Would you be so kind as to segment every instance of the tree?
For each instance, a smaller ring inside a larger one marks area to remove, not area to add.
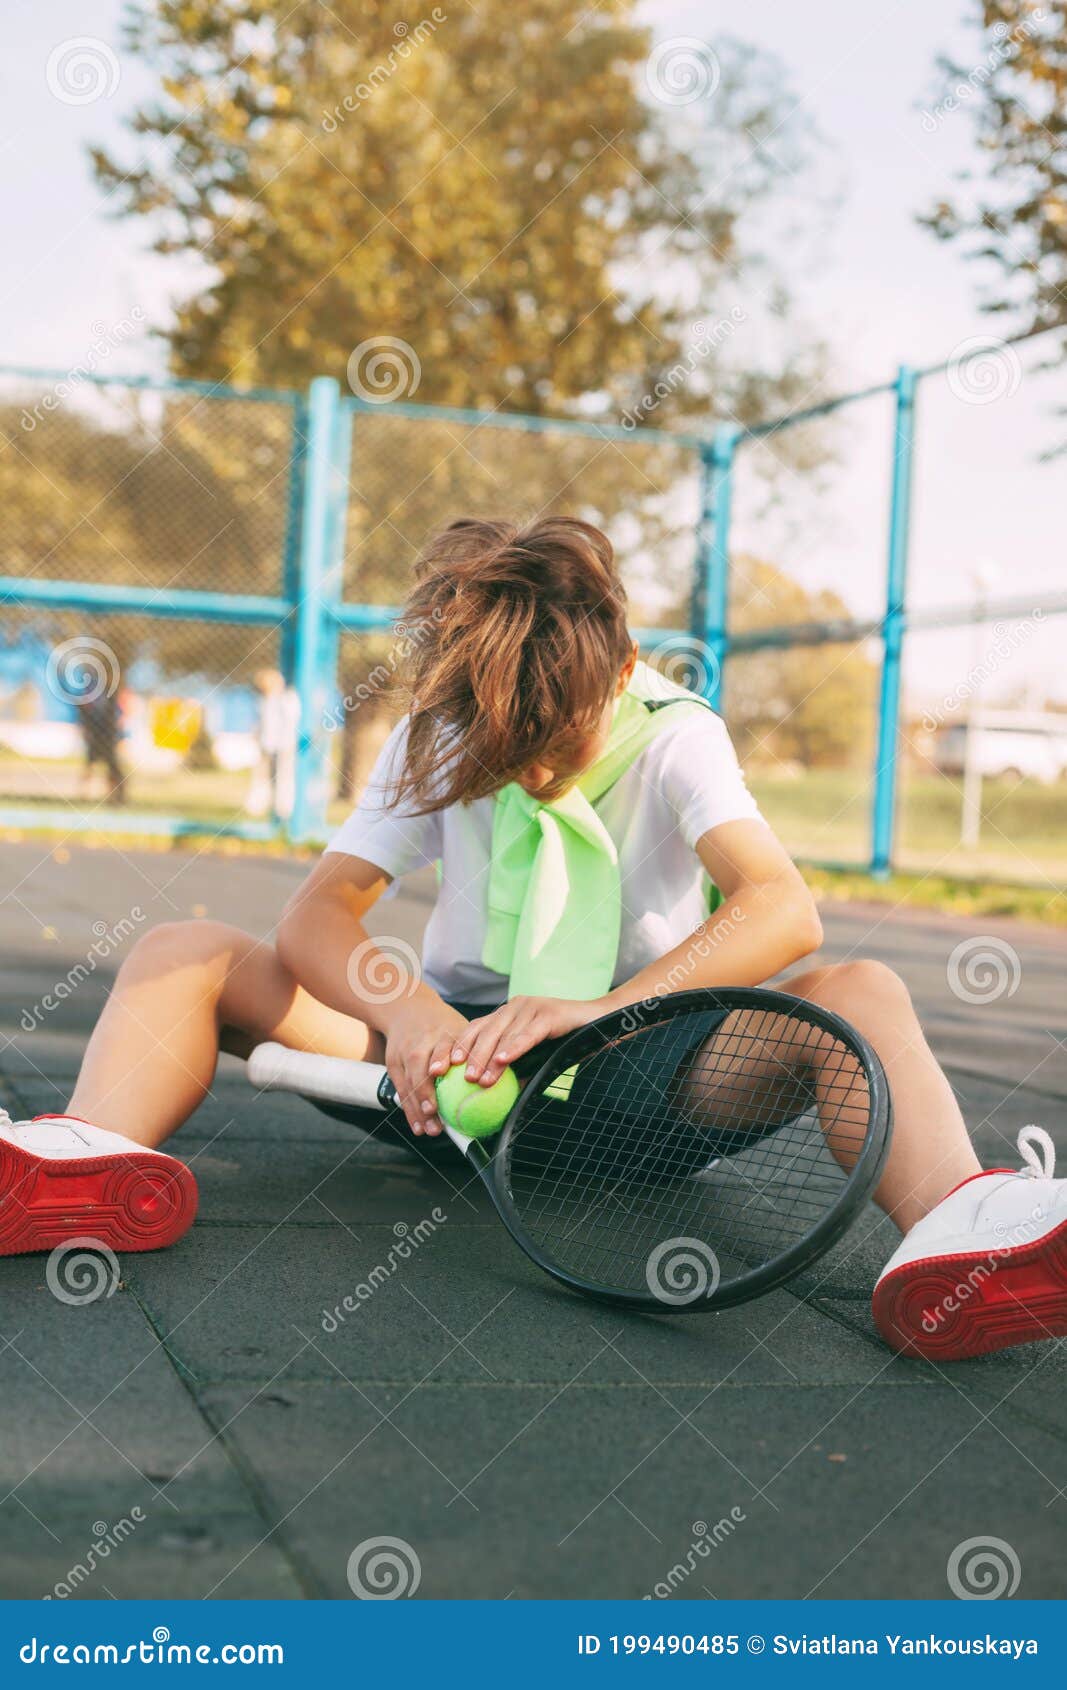
[[[868,765],[874,740],[874,710],[878,670],[861,641],[760,650],[731,657],[727,666],[725,694],[727,716],[740,754],[750,765],[796,763],[805,768]],[[781,570],[761,560],[743,554],[732,559],[730,627],[737,633],[772,627],[849,620],[849,608],[836,592],[825,590],[810,592]]]
[[[970,67],[942,60],[946,88],[939,109],[942,117],[959,105],[973,106],[985,169],[964,175],[957,196],[940,201],[924,220],[943,239],[961,241],[969,256],[991,264],[996,279],[985,290],[984,303],[990,311],[1013,314],[1031,332],[1067,325],[1067,0],[978,0],[975,22],[981,33],[981,53]]]
[[[0,489],[7,574],[156,589],[194,589],[277,595],[281,590],[288,512],[288,481],[293,429],[292,406],[229,400],[206,401],[185,393],[146,395],[117,386],[58,399],[52,393],[32,407],[0,406]],[[138,658],[154,659],[166,676],[202,675],[216,682],[247,679],[255,670],[277,660],[278,628],[180,619],[149,619],[143,612],[101,616],[42,608],[4,614],[5,634],[32,627],[54,641],[98,636],[112,649],[123,672]]]
[[[707,331],[741,317],[786,310],[781,278],[754,248],[763,215],[783,182],[792,194],[805,143],[773,63],[731,44],[670,43],[661,51],[632,19],[633,1],[481,0],[477,8],[434,7],[414,26],[405,0],[148,0],[132,9],[127,45],[160,72],[160,95],[131,119],[151,150],[131,165],[95,151],[96,172],[122,213],[147,218],[157,252],[192,255],[205,263],[204,286],[182,302],[166,335],[176,373],[229,381],[303,385],[316,373],[345,378],[354,349],[356,388],[426,401],[540,413],[578,408],[616,418],[681,366],[684,374],[647,422],[693,411],[781,409],[814,372],[812,356],[782,351],[776,370],[756,370],[714,335],[711,351],[691,346],[695,318]]]

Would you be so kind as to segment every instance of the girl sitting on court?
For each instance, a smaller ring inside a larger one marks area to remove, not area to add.
[[[484,1085],[539,1041],[666,990],[761,985],[818,949],[822,932],[810,892],[748,793],[722,720],[702,704],[662,708],[669,688],[637,660],[610,541],[584,521],[548,518],[523,529],[506,521],[460,520],[434,539],[419,562],[405,618],[413,657],[410,712],[389,737],[362,800],[284,911],[273,944],[212,920],[159,926],[141,939],[124,964],[90,1041],[67,1113],[14,1124],[0,1116],[0,1253],[50,1249],[67,1238],[91,1236],[117,1250],[172,1244],[191,1224],[197,1200],[192,1171],[157,1148],[192,1114],[211,1086],[220,1049],[243,1055],[264,1039],[337,1057],[385,1061],[401,1096],[409,1147],[424,1155],[454,1154],[436,1113],[434,1078],[458,1061]],[[1005,1345],[1067,1332],[1067,1181],[1054,1180],[1049,1138],[1032,1128],[1019,1138],[1026,1169],[981,1171],[949,1082],[931,1055],[901,979],[873,960],[794,972],[784,989],[847,1018],[877,1050],[889,1078],[895,1122],[891,1152],[875,1199],[905,1235],[875,1287],[874,1318],[892,1346],[929,1351],[921,1291],[924,1273],[946,1256],[970,1286],[955,1353],[989,1348],[989,1319],[982,1320],[991,1259],[1016,1290],[994,1338]],[[396,878],[435,863],[441,866],[420,969],[405,970],[367,934],[363,918]],[[569,886],[566,862],[531,873],[513,848],[529,819],[553,807],[586,844],[582,884]],[[709,917],[708,880],[729,906],[729,919]],[[533,930],[549,930],[552,943],[531,945]]]

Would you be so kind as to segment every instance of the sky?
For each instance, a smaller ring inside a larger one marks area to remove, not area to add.
[[[993,329],[978,307],[979,274],[954,246],[937,243],[915,218],[974,156],[971,115],[961,108],[933,124],[922,116],[940,97],[935,59],[947,50],[968,66],[981,58],[976,36],[961,27],[975,0],[805,0],[769,0],[743,7],[720,0],[646,0],[640,11],[661,41],[692,37],[713,47],[728,35],[777,57],[793,101],[819,135],[819,178],[833,184],[839,201],[828,232],[805,254],[782,256],[806,328],[828,346],[832,387],[842,391],[889,379],[900,362],[937,361]],[[9,0],[0,83],[0,148],[6,236],[0,256],[0,364],[63,370],[78,362],[100,332],[126,325],[107,365],[118,373],[158,373],[164,357],[147,333],[188,285],[189,270],[146,253],[143,229],[111,219],[84,156],[90,140],[129,154],[121,120],[152,87],[147,68],[120,55],[116,86],[88,105],[60,102],[48,91],[48,59],[60,43],[90,36],[119,49],[120,0]],[[913,527],[912,602],[928,606],[973,599],[980,581],[991,595],[1063,591],[1067,586],[1057,532],[1067,486],[1067,460],[1041,466],[1038,454],[1057,439],[1051,408],[1064,378],[1025,376],[1020,367],[1016,390],[962,404],[941,378],[923,385]],[[789,550],[790,564],[807,584],[834,586],[857,613],[876,611],[884,572],[886,477],[891,445],[887,404],[874,403],[851,410],[832,436],[837,459],[818,487],[799,484],[776,516],[758,515],[742,463],[738,483],[738,540],[764,552]],[[929,694],[927,667],[937,678],[974,660],[975,636],[969,633],[923,637],[922,670],[909,676],[913,691]],[[1029,669],[1048,690],[1067,693],[1055,656],[1063,621],[1039,628],[1027,648]]]
[[[934,362],[965,334],[981,328],[973,271],[917,225],[916,214],[950,185],[954,172],[973,160],[972,129],[966,112],[957,113],[927,134],[921,112],[935,103],[940,89],[935,63],[940,52],[954,51],[965,65],[974,62],[976,37],[959,22],[976,8],[971,0],[871,0],[859,7],[850,0],[770,0],[744,7],[715,0],[655,0],[642,9],[661,33],[715,40],[722,33],[752,44],[779,59],[798,111],[811,121],[825,142],[826,168],[841,181],[842,204],[813,271],[792,277],[815,331],[830,340],[840,387],[850,389],[884,379],[900,361]]]

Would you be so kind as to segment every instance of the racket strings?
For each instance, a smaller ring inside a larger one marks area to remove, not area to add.
[[[867,1136],[871,1101],[864,1070],[852,1049],[821,1027],[775,1011],[745,1009],[725,1016],[699,1011],[645,1026],[588,1057],[528,1105],[506,1151],[505,1180],[517,1214],[533,1241],[566,1272],[593,1283],[640,1291],[647,1288],[650,1259],[666,1243],[689,1240],[713,1254],[724,1279],[772,1259],[805,1237],[835,1202]]]

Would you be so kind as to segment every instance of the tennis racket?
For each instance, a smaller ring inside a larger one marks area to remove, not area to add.
[[[709,1312],[758,1296],[812,1264],[843,1234],[876,1185],[890,1145],[890,1101],[882,1066],[865,1040],[836,1015],[784,993],[760,988],[675,993],[610,1014],[527,1054],[515,1067],[524,1087],[497,1136],[475,1140],[445,1128],[483,1183],[510,1236],[539,1267],[572,1290],[612,1304],[660,1312]],[[297,1092],[333,1112],[396,1109],[396,1092],[384,1067],[308,1054],[265,1043],[248,1060],[248,1077],[257,1088]]]

